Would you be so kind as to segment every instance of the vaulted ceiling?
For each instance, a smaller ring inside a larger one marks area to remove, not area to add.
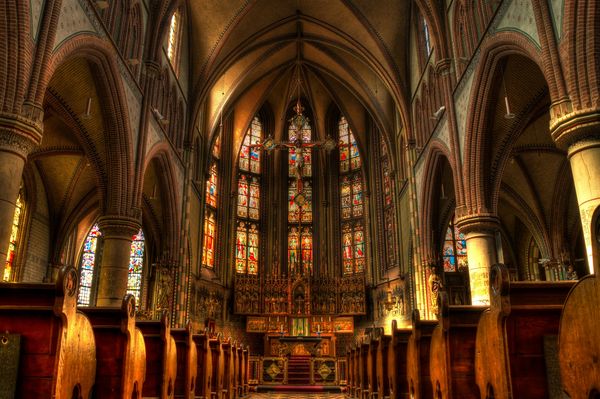
[[[238,130],[248,123],[253,113],[265,102],[269,103],[275,115],[276,124],[284,119],[290,101],[289,84],[294,78],[296,66],[300,63],[304,79],[302,96],[309,100],[317,124],[322,124],[327,105],[334,101],[343,112],[355,114],[358,109],[369,113],[379,128],[389,133],[394,130],[397,110],[405,109],[408,74],[408,38],[411,2],[407,0],[283,0],[276,1],[264,0],[247,1],[239,0],[204,0],[188,2],[188,18],[190,25],[191,81],[194,93],[197,97],[196,108],[207,112],[206,127],[212,131],[217,126],[220,113],[223,109],[245,110],[248,115],[240,115]],[[364,130],[358,114],[352,123],[357,130]]]

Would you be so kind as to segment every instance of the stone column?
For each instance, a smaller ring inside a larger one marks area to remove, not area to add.
[[[471,296],[471,301],[472,305],[489,305],[490,301],[489,286],[489,275],[492,265],[497,263],[497,252],[495,242],[495,234],[499,227],[499,221],[495,216],[489,215],[468,215],[457,220],[457,226],[461,232],[465,234],[467,249],[467,254]]]
[[[103,249],[96,306],[120,306],[123,298],[127,291],[128,269],[132,239],[135,234],[137,234],[140,228],[140,224],[138,220],[124,216],[109,216],[102,216],[98,221],[98,225],[103,235]]]
[[[8,245],[11,233],[16,201],[20,187],[23,169],[28,155],[35,146],[41,141],[42,131],[41,126],[25,118],[15,115],[0,114],[0,230],[0,279],[4,274],[5,260],[7,256]]]
[[[567,150],[567,155],[570,162],[580,215],[582,227],[586,248],[590,273],[594,274],[594,264],[599,265],[600,259],[594,259],[594,253],[593,232],[594,226],[592,225],[594,212],[600,205],[600,110],[587,110],[574,112],[568,116],[551,121],[551,128],[552,136],[558,146]]]

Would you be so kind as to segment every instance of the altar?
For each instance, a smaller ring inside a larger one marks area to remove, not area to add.
[[[290,336],[270,334],[265,334],[265,354],[268,356],[282,357],[299,356],[324,357],[335,357],[335,335],[309,336]]]

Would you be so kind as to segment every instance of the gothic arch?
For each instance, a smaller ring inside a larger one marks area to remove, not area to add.
[[[518,33],[512,32],[498,34],[485,42],[481,48],[480,61],[474,77],[470,99],[471,108],[467,111],[466,130],[464,142],[464,169],[465,182],[464,186],[470,188],[465,191],[465,203],[467,213],[488,212],[492,211],[492,205],[490,199],[491,189],[484,179],[484,170],[485,143],[487,133],[486,124],[490,121],[489,110],[491,105],[498,95],[493,92],[494,79],[500,63],[507,57],[511,55],[520,55],[533,62],[538,66],[543,75],[552,97],[553,89],[548,83],[547,75],[542,62],[540,52],[529,39]]]

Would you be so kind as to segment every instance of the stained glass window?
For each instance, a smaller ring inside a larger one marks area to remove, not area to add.
[[[206,200],[207,204],[215,208],[217,207],[217,163],[213,162],[210,168],[209,172],[209,176],[206,187]]]
[[[444,271],[449,272],[460,271],[467,268],[467,250],[466,239],[463,233],[461,233],[455,225],[454,217],[450,222],[446,232],[443,248],[443,257]]]
[[[139,308],[140,304],[143,275],[142,277],[145,248],[145,238],[142,230],[140,228],[139,233],[133,236],[130,251],[129,269],[128,276],[127,293],[134,295],[136,300],[136,307]]]
[[[214,158],[220,159],[221,151],[221,135],[219,134],[216,138],[214,142],[213,147],[212,154]]]
[[[383,181],[384,203],[385,206],[388,206],[392,204],[392,195],[393,183],[391,178],[390,173],[389,161],[387,157],[382,159],[382,164],[381,162],[382,167]]]
[[[338,126],[339,130],[340,152],[340,172],[344,173],[353,170],[357,170],[361,168],[362,164],[357,142],[353,134],[348,125],[348,123],[345,117],[341,117]]]
[[[13,216],[13,221],[7,254],[3,278],[3,281],[9,281],[11,277],[11,273],[13,268],[16,254],[18,235],[21,215],[22,211],[22,197],[19,192],[15,205],[15,212]]]
[[[169,27],[169,31],[167,53],[168,58],[174,68],[176,68],[177,61],[179,48],[180,29],[181,21],[181,17],[179,11],[177,11],[172,15]]]
[[[394,180],[392,177],[387,145],[382,135],[380,138],[380,157],[382,185],[382,197],[385,228],[385,245],[387,262],[386,267],[391,268],[397,266],[397,248],[395,232],[396,232],[396,219],[394,201]]]
[[[353,226],[349,223],[347,223],[342,226],[342,258],[344,274],[362,273],[365,268],[365,246],[364,229],[362,223],[357,223]]]
[[[431,54],[432,47],[431,46],[431,41],[429,29],[427,22],[425,18],[424,17],[422,21],[423,23],[423,37],[425,46],[426,54],[429,57]]]
[[[89,306],[90,304],[96,258],[96,254],[98,247],[98,242],[101,232],[97,224],[94,224],[84,242],[82,255],[79,269],[80,279],[80,286],[77,304],[83,306]]]
[[[297,177],[297,169],[300,165],[302,169],[302,177],[312,177],[312,149],[309,147],[298,148],[294,147],[290,147],[288,151],[289,153],[289,160],[288,164],[289,174],[290,177]],[[307,143],[311,142],[312,136],[312,128],[306,120],[301,131],[302,143]],[[295,142],[298,136],[297,132],[291,124],[288,131],[289,142]]]
[[[363,224],[364,204],[362,174],[362,162],[357,142],[349,126],[346,118],[342,116],[339,121],[338,128],[340,146],[339,150],[340,190],[341,219],[345,221],[342,225],[342,265],[344,274],[350,274],[363,272],[365,268],[365,244]]]
[[[288,233],[288,264],[291,271],[295,270],[300,261],[299,254],[299,239],[300,239],[298,231],[296,227],[291,227]]]
[[[304,271],[312,272],[313,258],[313,241],[311,228],[307,227],[302,228],[301,239],[302,261]]]
[[[241,273],[256,274],[258,273],[259,251],[259,233],[255,224],[249,226],[244,223],[239,223],[236,232],[236,245],[235,252],[236,272]]]
[[[214,268],[214,264],[215,224],[215,216],[214,212],[208,210],[205,216],[204,227],[204,234],[203,247],[202,262],[203,266],[210,268]]]
[[[296,179],[289,182],[288,199],[288,222],[293,223],[298,223],[300,218],[300,211],[303,224],[312,222],[312,188],[310,182],[305,180],[303,183],[302,190],[298,193],[297,183]]]
[[[249,218],[255,220],[259,220],[260,192],[259,180],[255,177],[250,178],[250,183],[246,175],[241,175],[238,181],[238,193],[237,216],[243,218]]]
[[[254,117],[250,126],[244,138],[239,156],[239,167],[241,170],[258,174],[260,173],[260,157],[261,155],[258,146],[262,140],[262,125],[260,121],[257,117]]]

